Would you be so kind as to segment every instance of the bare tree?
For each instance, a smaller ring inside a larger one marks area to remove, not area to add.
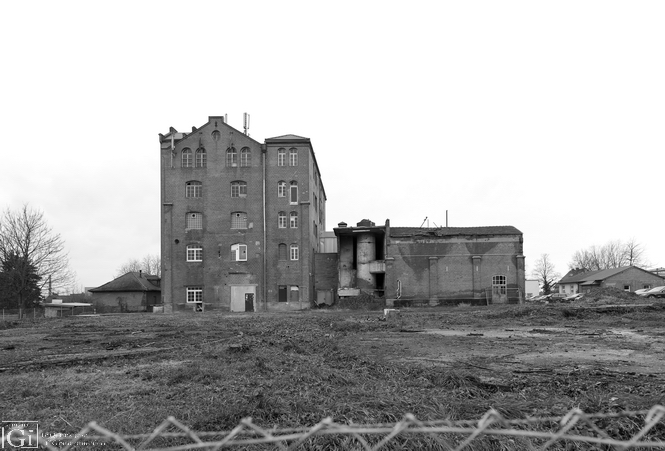
[[[38,279],[38,287],[43,294],[48,289],[55,289],[71,285],[75,278],[74,274],[70,269],[64,242],[59,234],[53,232],[46,222],[41,211],[32,209],[28,205],[24,205],[21,209],[14,211],[6,209],[0,218],[0,259],[3,263],[12,260],[22,262],[22,264],[12,266],[12,277],[15,282],[17,300],[22,309],[27,307],[29,297],[25,296],[30,288],[31,279],[34,283],[34,274]]]
[[[582,268],[590,271],[629,266],[646,266],[647,262],[644,258],[644,253],[643,246],[633,238],[629,241],[625,243],[619,240],[611,241],[602,246],[594,245],[586,249],[576,251],[573,256],[569,265],[569,269]]]
[[[551,261],[548,254],[542,254],[534,265],[534,269],[531,276],[537,279],[543,288],[544,294],[549,294],[551,291],[553,286],[561,277],[559,273],[555,270],[555,266]]]
[[[129,260],[118,268],[115,276],[118,277],[129,272],[137,272],[141,271],[147,274],[161,276],[161,259],[159,255],[153,254],[148,254],[140,260],[135,258]]]

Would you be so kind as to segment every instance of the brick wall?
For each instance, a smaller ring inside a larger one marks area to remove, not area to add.
[[[665,279],[649,272],[633,267],[613,276],[609,277],[603,281],[601,287],[613,287],[623,291],[627,285],[629,287],[627,291],[634,291],[649,286],[652,288],[665,285]]]
[[[519,236],[502,236],[498,237],[483,237],[472,240],[456,237],[439,237],[435,239],[404,238],[390,239],[386,261],[386,293],[390,299],[396,295],[398,279],[401,285],[401,299],[428,299],[432,301],[451,299],[485,299],[485,289],[491,289],[493,276],[502,275],[506,277],[507,287],[511,293],[524,292],[524,270],[521,255],[522,244]]]

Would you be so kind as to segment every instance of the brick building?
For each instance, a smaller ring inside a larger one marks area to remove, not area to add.
[[[602,270],[589,271],[579,268],[571,269],[557,284],[559,293],[573,294],[578,293],[588,293],[591,289],[598,288],[615,288],[624,291],[635,291],[639,289],[647,289],[665,285],[665,278],[643,269],[633,266],[624,266],[626,267],[613,268]]]
[[[388,220],[384,226],[377,226],[369,220],[362,220],[354,228],[342,223],[334,230],[339,240],[339,295],[356,295],[360,292],[370,292],[378,296],[385,296],[387,305],[422,303],[436,305],[448,302],[491,303],[519,302],[524,299],[525,287],[523,234],[513,226],[416,228],[404,227],[391,227]]]
[[[320,247],[319,235],[325,228],[325,191],[310,139],[292,135],[270,138],[261,143],[228,125],[223,116],[211,116],[206,124],[187,133],[179,133],[172,127],[167,135],[160,134],[162,219],[161,224],[162,298],[166,311],[219,309],[234,311],[261,311],[296,310],[309,307],[313,297],[315,254]]]

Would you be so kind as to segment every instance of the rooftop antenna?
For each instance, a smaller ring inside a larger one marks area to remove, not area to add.
[[[244,113],[244,134],[248,136],[249,136],[248,132],[250,121],[250,116],[248,113]]]
[[[224,117],[224,123],[227,124],[228,124],[228,114],[225,114]]]

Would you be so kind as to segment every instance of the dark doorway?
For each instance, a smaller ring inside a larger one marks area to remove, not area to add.
[[[248,312],[253,312],[254,310],[254,293],[245,293],[245,311]]]
[[[281,302],[287,302],[287,286],[283,286],[283,285],[278,287],[278,301]]]

